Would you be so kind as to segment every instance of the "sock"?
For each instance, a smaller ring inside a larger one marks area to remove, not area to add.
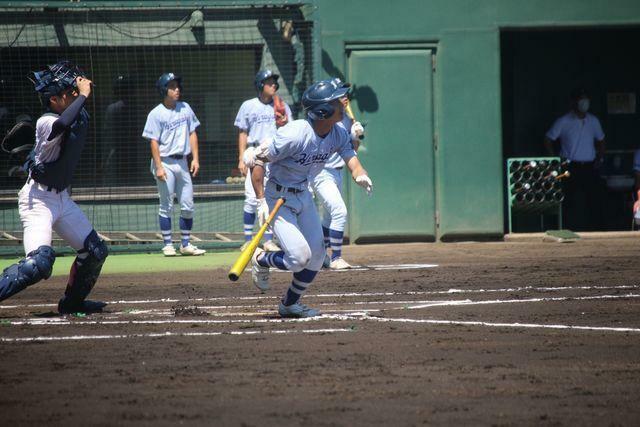
[[[324,245],[325,249],[328,249],[330,246],[330,239],[329,237],[330,233],[330,229],[324,226],[322,226],[323,233],[324,239]]]
[[[264,238],[265,242],[267,241],[271,241],[273,238],[273,233],[268,231],[267,230],[264,234]]]
[[[181,237],[181,243],[183,247],[189,246],[190,236],[190,232],[193,226],[193,218],[186,218],[180,217],[179,223],[180,221]]]
[[[309,269],[304,269],[301,271],[293,274],[293,279],[289,287],[285,296],[282,301],[285,306],[289,306],[297,303],[308,287],[313,280],[317,273],[317,271],[307,270]]]
[[[242,212],[244,212],[243,219],[244,227],[243,225],[244,231],[245,242],[251,241],[253,234],[253,228],[255,221],[256,217],[256,213],[249,213],[245,211]]]
[[[287,270],[283,259],[284,255],[284,251],[280,251],[276,252],[265,252],[262,256],[257,259],[258,264],[264,267],[274,267],[283,270]]]
[[[343,238],[344,232],[342,231],[337,231],[332,229],[329,231],[330,239],[330,244],[332,252],[331,259],[334,260],[341,257],[341,251],[343,242]]]
[[[160,216],[159,217],[159,221],[161,232],[163,239],[165,245],[168,245],[172,243],[171,236],[171,218]]]

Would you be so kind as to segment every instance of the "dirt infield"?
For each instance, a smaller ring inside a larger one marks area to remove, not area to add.
[[[612,239],[563,244],[537,243],[406,244],[346,247],[345,258],[357,264],[380,267],[353,271],[320,273],[304,300],[325,315],[308,321],[282,321],[275,315],[275,304],[289,281],[288,273],[272,273],[272,291],[262,295],[250,285],[248,273],[236,284],[229,283],[224,270],[144,276],[102,276],[92,296],[110,302],[106,313],[85,317],[59,317],[50,313],[64,288],[65,278],[52,279],[0,304],[0,410],[4,425],[131,425],[381,425],[638,425],[640,412],[640,240]]]

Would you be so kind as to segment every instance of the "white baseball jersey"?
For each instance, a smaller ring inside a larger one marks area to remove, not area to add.
[[[349,133],[342,126],[334,125],[330,132],[323,138],[316,135],[311,124],[306,120],[296,120],[280,128],[273,139],[267,145],[268,150],[266,155],[269,162],[270,173],[268,179],[276,184],[301,190],[307,189],[308,177],[317,174],[324,166],[333,153],[337,153],[345,162],[356,155]]]
[[[589,162],[594,160],[596,156],[595,141],[603,140],[605,136],[602,130],[599,120],[593,115],[589,113],[582,119],[572,111],[557,119],[546,134],[547,138],[554,141],[559,138],[561,142],[561,149],[560,156],[571,161],[585,162]]]
[[[271,138],[277,132],[273,100],[270,104],[265,104],[257,97],[246,101],[242,104],[234,121],[234,126],[248,133],[247,143],[251,146],[259,145],[260,142],[266,138]],[[292,120],[292,114],[289,107],[285,102],[285,113],[289,122]]]
[[[63,132],[56,137],[51,140],[47,140],[52,131],[53,124],[59,117],[59,115],[52,113],[47,113],[39,118],[36,123],[36,139],[34,148],[35,156],[35,163],[38,164],[55,161],[59,157],[61,149],[61,142],[65,133]]]
[[[161,157],[167,157],[171,155],[186,155],[190,154],[191,150],[189,139],[190,134],[195,131],[200,124],[195,114],[187,102],[177,101],[175,109],[169,109],[161,103],[152,110],[148,115],[144,130],[142,136],[149,140],[154,140],[158,141],[160,154]]]

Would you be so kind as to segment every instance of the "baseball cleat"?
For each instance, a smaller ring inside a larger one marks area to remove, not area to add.
[[[197,256],[202,255],[207,252],[206,251],[202,249],[200,249],[190,243],[186,246],[181,246],[180,248],[180,252],[182,255],[189,256]]]
[[[320,312],[305,305],[300,303],[293,304],[289,306],[285,306],[281,301],[278,307],[278,312],[282,318],[305,318],[319,316]]]
[[[165,256],[170,257],[175,256],[178,254],[177,253],[174,246],[171,244],[167,244],[162,248],[162,252],[164,255]]]
[[[242,252],[248,247],[251,242],[252,241],[245,241],[245,242],[239,249],[240,252]]]
[[[281,251],[281,248],[272,240],[268,240],[270,241],[266,241],[263,245],[263,249],[268,252],[276,252]]]
[[[84,313],[91,313],[102,312],[103,308],[108,304],[100,301],[94,301],[86,300],[79,303],[73,303],[69,301],[65,296],[59,301],[58,308],[58,312],[61,314]]]
[[[258,264],[257,259],[265,251],[260,248],[257,248],[253,255],[251,260],[252,266],[251,273],[253,284],[263,293],[269,289],[269,267],[264,267]]]
[[[345,260],[340,257],[338,257],[330,262],[330,268],[336,270],[337,270],[349,269],[353,267],[345,261]]]

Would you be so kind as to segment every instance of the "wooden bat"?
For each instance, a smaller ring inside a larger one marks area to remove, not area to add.
[[[345,111],[350,119],[355,122],[356,120],[349,101],[348,100],[345,109]],[[362,140],[364,139],[364,135],[360,134],[362,135],[359,135],[359,139]]]
[[[240,276],[244,271],[251,259],[261,239],[268,227],[272,222],[281,206],[287,201],[283,198],[277,199],[277,201],[273,209],[268,218],[250,242],[250,243],[239,256],[229,271],[228,276],[231,281],[237,281]]]
[[[565,172],[555,177],[556,180],[561,180],[565,178],[569,178],[571,175],[569,171],[565,171]]]

